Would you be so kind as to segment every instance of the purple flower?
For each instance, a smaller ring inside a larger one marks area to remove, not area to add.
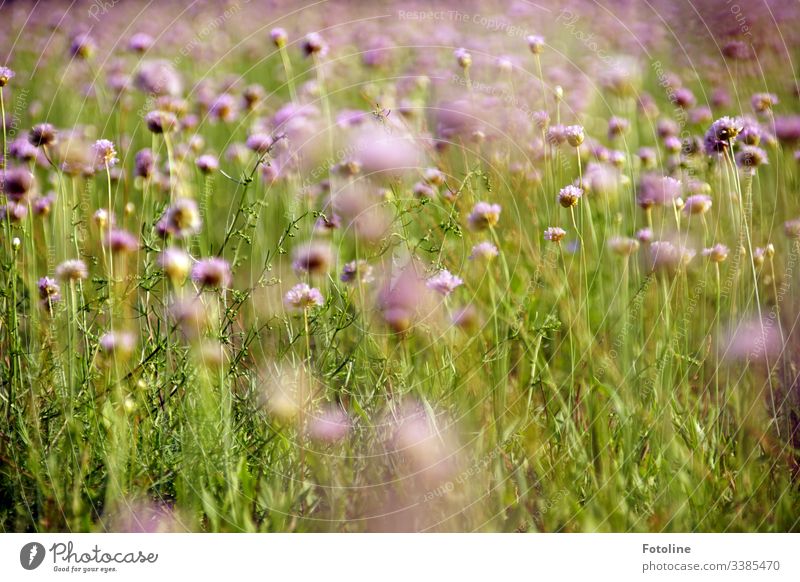
[[[365,284],[370,283],[374,280],[372,266],[363,260],[358,260],[356,261],[352,261],[344,265],[340,278],[341,281],[347,283],[352,283],[358,281]]]
[[[130,332],[109,331],[99,338],[99,344],[102,351],[107,357],[127,357],[132,353],[136,343],[136,337]]]
[[[269,134],[261,133],[256,133],[249,135],[246,141],[246,147],[255,152],[261,155],[268,153],[274,142],[273,138]]]
[[[85,59],[89,59],[94,53],[96,49],[96,45],[93,39],[87,33],[81,33],[73,37],[70,48],[70,54],[74,57]]]
[[[152,133],[159,134],[168,133],[175,129],[178,124],[175,114],[170,112],[160,110],[156,110],[147,113],[145,117],[145,121],[148,128]]]
[[[42,123],[34,126],[28,133],[28,139],[29,143],[36,147],[49,146],[55,143],[57,135],[57,131],[53,125],[48,123]]]
[[[775,131],[775,135],[780,142],[791,144],[800,141],[800,115],[793,115],[789,116],[784,116],[776,117],[774,121]]]
[[[24,167],[16,167],[0,171],[0,191],[6,194],[11,201],[18,202],[24,198],[34,185],[34,175]]]
[[[471,66],[472,62],[472,58],[470,53],[464,48],[459,48],[454,51],[454,56],[456,60],[460,67],[465,69]]]
[[[755,169],[762,165],[768,164],[768,160],[767,153],[762,149],[758,147],[749,145],[744,145],[736,154],[735,159],[738,166],[749,173],[755,173]]]
[[[545,40],[542,36],[536,35],[529,35],[525,38],[531,53],[538,55],[542,53],[545,45]]]
[[[0,220],[4,221],[7,219],[13,224],[18,224],[24,220],[28,213],[27,205],[14,202],[15,201],[10,201],[5,205],[0,208]]]
[[[562,207],[567,208],[576,206],[583,195],[583,189],[573,185],[568,185],[560,190],[558,197],[558,201]]]
[[[493,204],[485,202],[477,202],[474,207],[468,218],[468,223],[473,230],[484,230],[494,226],[498,223],[501,210],[500,204]]]
[[[171,236],[177,239],[180,239],[195,235],[200,232],[202,225],[202,221],[196,201],[189,198],[178,198],[173,205],[168,208],[156,226],[158,232],[162,237]]]
[[[149,148],[145,148],[136,153],[135,158],[135,175],[144,178],[150,178],[154,171],[156,163],[156,159],[153,153]]]
[[[294,259],[292,265],[294,270],[301,273],[320,274],[324,273],[328,271],[333,260],[333,256],[330,246],[324,243],[309,243],[296,248],[293,254]]]
[[[40,299],[44,301],[53,303],[61,300],[60,287],[55,279],[46,276],[39,279],[37,285]]]
[[[308,428],[309,436],[315,440],[322,442],[333,443],[342,440],[347,434],[351,426],[349,418],[340,407],[332,405],[323,410],[321,413],[313,415],[310,420]]]
[[[779,103],[778,97],[774,94],[768,93],[757,93],[752,95],[751,100],[751,105],[756,113],[763,113],[770,110]]]
[[[288,35],[285,29],[279,27],[271,30],[270,35],[271,38],[276,47],[280,48],[285,46],[288,40]]]
[[[641,176],[637,191],[637,201],[640,206],[645,209],[649,208],[655,205],[664,206],[671,203],[681,195],[681,182],[673,178],[650,173]]]
[[[88,276],[88,270],[86,265],[81,259],[73,259],[62,262],[56,269],[56,276],[63,281],[72,281],[85,280]]]
[[[724,153],[739,134],[743,127],[743,123],[741,119],[735,119],[727,116],[714,121],[706,133],[704,141],[704,147],[707,155],[718,155]]]
[[[114,144],[110,140],[104,139],[100,139],[93,144],[92,149],[94,156],[94,163],[96,168],[100,169],[113,166],[118,162],[117,153]]]
[[[324,298],[318,289],[310,287],[307,283],[298,283],[287,292],[284,299],[285,304],[291,309],[300,310],[304,310],[313,307],[319,307],[324,305]]]
[[[426,282],[426,286],[431,289],[446,297],[452,293],[457,287],[463,284],[463,280],[452,274],[447,270],[445,269],[440,271]]]
[[[15,77],[15,72],[11,69],[5,66],[0,66],[0,88],[6,86],[9,81]]]
[[[128,47],[132,52],[139,53],[144,53],[152,47],[154,43],[153,37],[145,33],[135,33],[129,40]]]
[[[484,241],[473,246],[469,259],[472,260],[481,260],[487,262],[498,256],[499,252],[496,246],[490,242]]]
[[[225,288],[229,287],[232,279],[229,263],[223,259],[216,257],[199,260],[193,267],[191,275],[193,281],[198,284],[204,287],[217,288]]]
[[[559,227],[548,227],[544,232],[544,238],[549,241],[559,243],[566,235],[566,231]]]
[[[189,274],[191,267],[191,258],[184,250],[174,247],[170,247],[161,252],[158,261],[162,269],[169,279],[174,283],[182,283]]]
[[[707,248],[702,251],[702,255],[708,258],[712,261],[717,263],[721,263],[727,258],[729,251],[728,247],[722,244],[717,244],[712,247]]]
[[[703,194],[698,194],[689,196],[685,202],[683,210],[688,215],[705,214],[712,206],[712,200],[710,196]]]
[[[51,192],[45,196],[40,196],[36,197],[33,203],[33,212],[38,216],[45,216],[49,215],[56,198],[55,193]]]
[[[326,55],[328,51],[328,46],[319,34],[315,32],[307,34],[302,43],[302,49],[305,56],[308,57],[315,55],[322,57]]]
[[[570,146],[577,148],[579,146],[583,143],[585,139],[585,135],[584,128],[579,125],[573,125],[567,126],[564,130],[564,134],[566,139]]]
[[[208,175],[218,170],[219,168],[219,160],[214,156],[209,154],[205,154],[197,158],[196,163],[197,168],[204,174]]]
[[[139,247],[138,239],[131,233],[127,231],[119,229],[111,229],[105,237],[105,244],[114,253],[122,254],[135,252]]]
[[[160,96],[165,95],[178,96],[182,91],[182,81],[180,76],[172,65],[167,61],[161,60],[142,62],[134,78],[134,84],[140,91],[153,96]]]

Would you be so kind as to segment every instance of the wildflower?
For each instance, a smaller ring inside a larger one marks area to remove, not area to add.
[[[736,162],[739,167],[750,173],[755,173],[756,168],[762,165],[768,164],[768,160],[767,153],[762,149],[758,147],[749,145],[745,145],[736,153],[735,158]]]
[[[712,247],[706,248],[702,251],[702,256],[709,258],[712,262],[719,263],[723,262],[727,257],[729,253],[728,247],[722,244],[717,244]]]
[[[340,441],[345,437],[350,429],[351,425],[350,421],[347,415],[339,406],[331,405],[318,414],[314,414],[310,420],[308,430],[309,436],[318,442],[332,443]]]
[[[274,142],[273,138],[270,135],[262,133],[255,133],[248,136],[246,143],[246,147],[252,151],[261,155],[267,154],[270,150]]]
[[[779,103],[778,97],[774,94],[768,93],[754,93],[751,98],[751,104],[755,113],[763,113],[770,110]]]
[[[568,143],[573,147],[579,147],[583,143],[585,139],[585,135],[584,128],[579,125],[572,125],[566,127],[564,131],[565,137]]]
[[[463,284],[463,280],[460,278],[452,274],[448,270],[444,269],[426,281],[426,285],[429,289],[433,290],[446,297],[452,293],[457,287]]]
[[[800,115],[792,115],[790,116],[786,116],[776,117],[774,121],[775,137],[782,143],[792,144],[800,141]]]
[[[629,256],[638,250],[640,245],[639,241],[635,239],[623,237],[613,237],[608,243],[611,250],[617,254],[624,256]]]
[[[0,66],[0,88],[5,87],[11,79],[15,78],[15,72],[11,69],[5,66]]]
[[[145,33],[137,33],[132,35],[128,43],[128,49],[133,52],[141,54],[144,53],[152,47],[154,43],[153,37]]]
[[[174,284],[182,284],[190,272],[191,266],[191,257],[183,250],[176,247],[169,247],[161,252],[159,256],[159,264],[166,275]]]
[[[719,154],[726,152],[730,145],[736,138],[742,130],[743,125],[741,120],[725,116],[712,123],[709,129],[706,133],[704,143],[705,150],[708,155]]]
[[[656,166],[657,158],[657,151],[653,148],[647,147],[643,147],[638,150],[637,155],[640,161],[643,168],[653,168]]]
[[[761,142],[762,136],[765,133],[757,121],[749,117],[742,118],[742,129],[738,137],[738,140],[747,145],[756,146]]]
[[[49,216],[56,198],[55,193],[51,192],[45,196],[39,196],[34,199],[33,208],[34,213],[38,216]]]
[[[544,232],[544,236],[545,240],[552,242],[559,243],[566,235],[566,231],[559,227],[548,227]]]
[[[436,190],[426,183],[422,182],[418,182],[414,184],[412,191],[415,198],[422,199],[431,199],[435,198],[436,194]]]
[[[136,153],[134,162],[135,170],[135,175],[144,178],[150,178],[153,174],[155,168],[156,162],[155,156],[149,148],[145,148]]]
[[[536,35],[528,35],[526,39],[529,49],[532,54],[538,55],[542,53],[545,45],[545,41],[543,37]]]
[[[292,266],[295,271],[300,273],[321,274],[328,271],[333,261],[331,248],[326,243],[309,243],[294,249]]]
[[[157,110],[146,113],[145,121],[148,128],[152,133],[159,134],[168,133],[175,129],[178,124],[175,114],[165,111]]]
[[[753,261],[756,266],[762,266],[766,258],[772,258],[775,253],[775,249],[773,243],[769,243],[764,247],[757,247],[753,252]]]
[[[696,253],[694,250],[683,246],[678,246],[669,241],[653,241],[649,246],[651,266],[651,270],[664,270],[673,272],[688,264],[694,257]]]
[[[696,99],[692,92],[687,88],[680,88],[675,91],[673,96],[673,100],[675,104],[683,109],[688,109],[694,106]]]
[[[579,187],[572,185],[568,185],[560,190],[557,199],[562,207],[567,208],[577,206],[578,202],[583,195],[583,190]]]
[[[663,141],[664,147],[667,152],[675,154],[680,153],[682,149],[682,143],[680,139],[674,136],[666,136]]]
[[[203,287],[216,288],[225,288],[229,287],[232,278],[229,263],[223,259],[216,257],[199,260],[194,266],[191,273],[192,280]]]
[[[356,281],[365,284],[370,283],[374,281],[373,272],[373,268],[364,260],[354,260],[344,265],[340,278],[341,281],[345,283],[352,283]]]
[[[197,168],[204,174],[208,175],[215,172],[219,169],[219,163],[218,159],[214,156],[209,154],[205,154],[197,158],[196,163]]]
[[[652,173],[648,173],[641,176],[637,191],[637,201],[640,207],[647,209],[655,205],[659,205],[664,206],[674,201],[674,199],[679,197],[681,192],[681,182],[671,177],[662,176]]]
[[[467,305],[462,308],[455,310],[451,318],[453,325],[467,332],[475,331],[481,323],[479,315],[477,311],[473,305]]]
[[[501,211],[501,206],[498,204],[493,204],[485,202],[477,202],[474,207],[468,218],[468,223],[473,230],[484,230],[493,227],[499,222],[499,218]]]
[[[298,283],[287,292],[284,298],[284,302],[289,308],[297,310],[303,310],[314,307],[320,307],[324,305],[324,298],[319,290],[311,287],[305,283]]]
[[[95,142],[92,147],[95,163],[95,167],[99,169],[112,167],[118,162],[117,153],[114,145],[110,140],[102,139]]]
[[[44,305],[51,305],[61,300],[60,287],[55,279],[46,276],[39,279],[37,285],[40,299]]]
[[[107,234],[104,241],[107,247],[111,249],[112,252],[122,254],[135,252],[139,247],[138,239],[134,235],[127,231],[119,229],[112,229]]]
[[[626,119],[615,116],[612,116],[608,122],[608,134],[609,140],[622,135],[629,130],[630,122]]]
[[[791,239],[796,239],[800,238],[800,219],[795,219],[784,222],[784,232],[787,237]]]
[[[557,146],[561,145],[566,142],[566,130],[565,126],[561,125],[553,125],[548,128],[546,135],[546,139],[549,144],[553,146]]]
[[[196,201],[189,198],[178,198],[166,211],[156,226],[158,233],[162,236],[171,236],[177,239],[180,239],[195,235],[200,232],[202,225],[202,221]]]
[[[38,147],[45,147],[55,144],[57,133],[53,125],[48,123],[42,123],[34,126],[28,133],[28,140],[31,145]]]
[[[238,106],[235,98],[230,93],[223,93],[214,100],[209,109],[209,115],[214,119],[224,122],[229,122],[234,120],[238,113]]]
[[[462,48],[459,48],[454,51],[454,55],[458,63],[461,68],[466,69],[470,67],[472,63],[472,58],[470,53],[466,49]]]
[[[484,241],[473,246],[469,259],[472,260],[480,260],[488,262],[499,255],[499,252],[496,246],[490,242]]]
[[[93,219],[96,225],[97,224],[99,228],[103,229],[108,225],[113,226],[114,222],[113,214],[112,216],[107,209],[98,209],[93,215]]]
[[[739,40],[732,40],[725,44],[722,49],[722,54],[727,58],[735,60],[748,60],[752,55],[753,49],[744,42]]]
[[[6,219],[12,224],[18,224],[22,222],[27,215],[28,211],[27,205],[18,203],[10,200],[6,205],[0,207],[0,221],[5,221]]]
[[[81,259],[71,259],[63,261],[56,269],[56,276],[63,281],[75,281],[88,279],[88,270],[86,264]]]
[[[702,194],[697,194],[695,195],[689,196],[685,202],[683,210],[686,214],[690,215],[705,214],[712,206],[712,200],[710,196]]]
[[[726,359],[747,361],[752,362],[763,360],[766,364],[771,358],[773,363],[781,351],[784,342],[779,328],[774,324],[774,320],[753,318],[744,320],[737,324],[735,328],[729,330],[721,340],[721,348]]]
[[[440,186],[444,184],[445,180],[445,177],[442,171],[437,168],[427,168],[423,174],[423,178],[426,183],[436,186]]]
[[[0,191],[6,194],[9,200],[16,202],[20,202],[33,187],[34,183],[34,175],[24,167],[16,167],[0,171]]]
[[[70,54],[74,57],[82,59],[87,59],[91,58],[96,50],[96,43],[88,34],[82,33],[73,37],[70,48]]]
[[[270,37],[273,42],[277,48],[282,48],[286,46],[288,39],[288,35],[285,29],[281,28],[273,28],[270,33]]]
[[[109,331],[99,338],[99,345],[103,353],[108,357],[118,357],[125,358],[131,355],[135,347],[136,339],[132,332],[127,332]]]
[[[258,84],[251,84],[245,88],[242,94],[246,107],[249,111],[253,111],[264,99],[266,94],[264,88]]]
[[[328,51],[328,46],[319,34],[315,32],[313,32],[306,35],[306,36],[302,43],[302,51],[306,57],[317,56],[321,57],[326,55]]]

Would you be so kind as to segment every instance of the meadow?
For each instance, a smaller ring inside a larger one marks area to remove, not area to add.
[[[224,2],[0,2],[0,91],[4,139],[0,181],[0,532],[200,531],[263,532],[457,531],[520,532],[783,532],[800,530],[800,401],[797,316],[800,245],[800,91],[795,74],[800,10],[795,2],[544,1],[386,2],[228,0]]]

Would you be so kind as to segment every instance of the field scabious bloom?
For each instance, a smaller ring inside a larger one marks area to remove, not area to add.
[[[108,357],[121,358],[126,358],[132,354],[136,344],[136,338],[133,333],[126,331],[109,331],[99,338],[99,345],[104,355]]]
[[[97,169],[102,169],[116,165],[118,162],[117,153],[114,144],[110,140],[104,139],[100,139],[95,142],[92,147],[92,151],[94,156],[94,164]]]
[[[758,147],[749,145],[744,145],[736,152],[735,159],[738,166],[748,173],[754,174],[757,168],[768,163],[768,157],[766,152],[762,149]]]
[[[426,281],[426,285],[427,287],[443,296],[448,296],[458,287],[463,284],[463,280],[460,278],[452,274],[448,270],[444,269]]]
[[[624,237],[613,237],[608,244],[610,249],[615,253],[622,256],[629,256],[637,251],[640,245],[639,241],[635,239]]]
[[[126,254],[135,252],[139,247],[139,242],[136,236],[126,230],[118,229],[111,229],[104,237],[105,244],[114,254]]]
[[[299,273],[306,273],[314,275],[323,274],[329,270],[333,261],[333,254],[329,245],[325,243],[311,242],[294,249],[292,266],[295,271]]]
[[[290,308],[296,310],[303,310],[315,307],[320,307],[324,305],[324,299],[320,291],[316,288],[311,287],[305,283],[298,283],[285,294],[284,301],[285,305]]]
[[[487,262],[498,256],[499,252],[496,246],[490,242],[484,241],[473,246],[469,259],[472,260],[479,260]]]
[[[57,131],[53,125],[49,123],[41,123],[33,126],[28,135],[28,140],[31,145],[38,147],[45,147],[53,145],[56,141]]]
[[[232,277],[229,263],[223,259],[218,257],[213,257],[200,260],[194,266],[191,273],[192,280],[197,284],[205,288],[226,288],[230,286]]]
[[[340,280],[345,283],[349,283],[360,282],[366,284],[374,281],[373,272],[373,268],[364,260],[355,260],[345,264],[342,269]]]
[[[58,284],[55,279],[46,276],[41,278],[40,278],[37,284],[41,305],[49,311],[52,310],[53,305],[61,300],[60,286]]]
[[[704,145],[707,155],[718,155],[726,152],[733,141],[737,138],[743,127],[743,123],[741,119],[725,116],[714,121],[706,133],[704,141]]]
[[[717,244],[711,247],[703,249],[702,254],[703,256],[716,263],[720,263],[724,261],[727,257],[729,253],[728,247],[723,244]]]
[[[583,195],[583,190],[579,187],[572,185],[568,185],[560,190],[557,198],[560,205],[565,208],[568,208],[576,206]]]
[[[476,203],[468,217],[468,223],[473,230],[480,231],[495,226],[499,221],[501,210],[500,204],[493,204],[485,202]]]
[[[56,269],[56,276],[63,281],[72,281],[85,280],[88,276],[88,270],[86,264],[81,259],[72,259],[62,262]]]
[[[190,198],[179,198],[166,211],[156,226],[157,231],[162,237],[171,236],[177,239],[183,239],[198,234],[202,227],[202,221],[199,209],[196,201]]]
[[[712,206],[712,200],[710,196],[703,194],[697,194],[688,197],[684,204],[683,211],[688,215],[695,215],[704,214],[710,210]]]
[[[15,72],[8,67],[4,66],[0,66],[0,88],[5,87],[11,79],[15,78]]]
[[[327,54],[329,47],[320,34],[313,32],[306,35],[301,45],[303,53],[306,57],[317,56],[321,57]]]
[[[563,240],[566,235],[566,231],[559,227],[548,227],[544,232],[544,236],[545,240],[552,242],[558,243]]]
[[[180,284],[185,280],[189,273],[192,265],[191,258],[186,251],[176,247],[171,247],[162,251],[159,257],[159,264],[166,275],[175,284]]]

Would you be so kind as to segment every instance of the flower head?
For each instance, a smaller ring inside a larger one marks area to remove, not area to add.
[[[270,37],[276,47],[281,48],[286,46],[288,39],[288,35],[285,29],[278,27],[272,29],[270,33]]]
[[[558,197],[558,201],[562,207],[567,208],[576,206],[583,195],[583,190],[579,187],[572,185],[568,185],[560,190]]]
[[[213,257],[198,261],[194,266],[191,273],[192,280],[203,287],[216,288],[226,288],[230,286],[232,277],[229,263],[221,258]]]
[[[192,236],[200,232],[202,225],[202,221],[197,203],[194,199],[188,198],[178,198],[173,205],[168,208],[156,226],[158,232],[162,237],[171,236],[177,239],[180,239]]]
[[[54,144],[57,136],[57,132],[54,126],[48,123],[42,123],[34,126],[28,133],[28,139],[29,143],[37,147],[49,146]]]
[[[299,273],[320,274],[327,272],[330,268],[333,261],[333,255],[330,246],[325,243],[313,242],[301,246],[295,249],[293,253],[293,261],[292,265],[294,270]]]
[[[289,308],[297,310],[303,310],[314,307],[321,307],[324,303],[324,298],[319,290],[311,287],[305,283],[298,283],[287,292],[284,298],[284,302]]]
[[[499,252],[496,246],[490,242],[484,241],[473,246],[469,259],[472,260],[481,260],[487,262],[498,256]]]
[[[704,214],[709,211],[712,206],[712,200],[710,196],[703,194],[695,194],[687,198],[684,204],[683,210],[686,214],[691,215]]]
[[[622,237],[615,237],[609,240],[609,248],[615,253],[624,256],[629,256],[636,252],[639,248],[640,244],[638,240],[632,238]]]
[[[62,262],[56,269],[56,276],[63,281],[72,281],[85,280],[88,276],[88,270],[86,264],[81,259],[72,259]]]
[[[474,207],[468,218],[468,223],[473,230],[484,230],[494,226],[498,223],[501,210],[500,204],[493,204],[485,202],[477,202]]]
[[[92,147],[96,168],[100,169],[114,166],[118,162],[117,153],[114,144],[110,140],[104,139],[100,139],[95,142]]]
[[[463,280],[460,278],[452,274],[448,270],[444,269],[426,281],[426,286],[430,289],[444,296],[447,296],[459,286],[463,284]]]
[[[341,281],[345,283],[352,283],[358,281],[365,284],[370,283],[374,280],[373,273],[373,268],[364,260],[354,260],[344,265],[340,278]]]
[[[207,175],[216,172],[219,168],[219,160],[214,156],[209,154],[205,154],[198,157],[196,161],[196,166],[202,173]]]
[[[585,135],[584,128],[579,125],[573,125],[565,127],[564,134],[568,143],[573,147],[578,147],[583,143],[585,139]]]
[[[709,258],[712,262],[719,263],[723,262],[727,257],[729,253],[728,247],[722,244],[717,244],[712,247],[703,249],[702,256]]]
[[[706,133],[704,142],[705,150],[708,155],[720,154],[725,152],[742,130],[743,126],[742,120],[725,116],[713,122]]]
[[[566,235],[566,231],[559,227],[548,227],[544,232],[544,236],[545,240],[552,242],[559,243]]]
[[[139,242],[135,235],[127,231],[119,229],[111,229],[105,237],[104,241],[107,247],[110,248],[113,253],[123,254],[135,252],[139,247]]]
[[[187,252],[177,247],[171,247],[162,251],[159,257],[159,264],[166,275],[174,284],[180,284],[185,280],[189,273],[191,268],[191,259]]]
[[[470,67],[472,63],[472,58],[470,53],[464,48],[459,48],[454,51],[454,55],[458,64],[461,68],[466,69]]]
[[[544,49],[545,44],[545,40],[542,36],[534,35],[528,35],[526,39],[529,49],[532,54],[538,55],[542,53]]]
[[[9,81],[15,77],[15,72],[11,69],[5,66],[0,66],[0,88],[1,88],[7,85]]]
[[[307,34],[302,43],[302,48],[303,52],[306,57],[317,56],[325,56],[328,51],[328,46],[320,35],[315,32]]]

